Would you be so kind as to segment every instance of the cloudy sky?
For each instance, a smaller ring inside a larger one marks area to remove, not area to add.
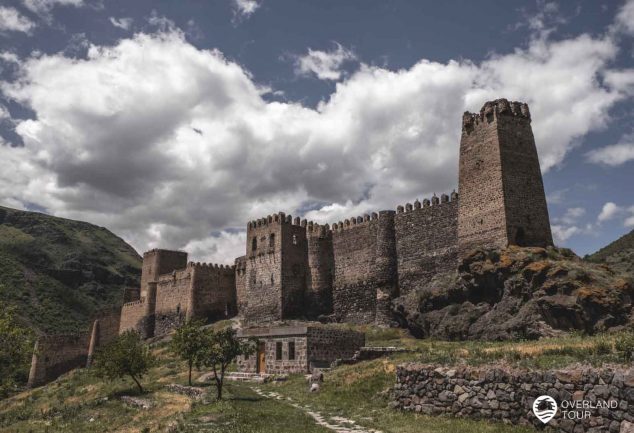
[[[350,0],[299,1],[293,0],[134,1],[118,0],[1,0],[0,9],[0,199],[2,205],[88,221],[111,229],[141,251],[154,247],[187,249],[196,260],[230,263],[245,250],[245,222],[280,210],[321,222],[331,222],[451,191],[457,187],[457,161],[462,111],[478,111],[486,100],[502,97],[524,101],[530,105],[556,242],[586,255],[634,228],[634,1],[501,2],[492,0],[445,2]]]

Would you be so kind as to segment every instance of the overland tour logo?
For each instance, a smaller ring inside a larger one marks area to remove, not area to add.
[[[534,413],[537,418],[545,424],[554,418],[557,412],[557,404],[555,400],[551,397],[547,395],[542,395],[535,400],[532,408]]]

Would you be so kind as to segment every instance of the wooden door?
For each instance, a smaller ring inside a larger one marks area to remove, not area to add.
[[[266,364],[265,359],[266,361],[265,352],[265,342],[260,342],[258,343],[257,364],[257,372],[260,373],[265,373],[266,371]]]

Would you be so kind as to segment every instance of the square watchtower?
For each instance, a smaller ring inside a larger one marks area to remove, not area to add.
[[[509,245],[530,246],[543,246],[552,245],[552,236],[538,156],[532,131],[528,104],[500,99],[485,103],[480,113],[464,113],[463,119],[459,167],[459,186],[460,198],[458,220],[458,248],[462,255],[475,248],[504,247]]]
[[[308,264],[306,230],[297,217],[294,223],[291,216],[280,213],[250,222],[247,226],[247,238],[245,292],[245,299],[240,301],[245,311],[244,317],[252,322],[282,320],[301,315],[304,304],[304,295],[306,288],[307,262]]]

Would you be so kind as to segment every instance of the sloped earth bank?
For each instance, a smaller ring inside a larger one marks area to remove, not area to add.
[[[439,275],[422,289],[399,297],[393,303],[393,311],[401,326],[406,327],[418,338],[428,337],[452,340],[481,339],[488,340],[532,339],[548,336],[556,336],[574,329],[592,334],[605,331],[617,330],[632,326],[632,301],[634,297],[634,286],[629,276],[618,272],[606,265],[589,263],[582,260],[568,249],[510,247],[504,250],[476,250],[461,261],[457,273]]]

